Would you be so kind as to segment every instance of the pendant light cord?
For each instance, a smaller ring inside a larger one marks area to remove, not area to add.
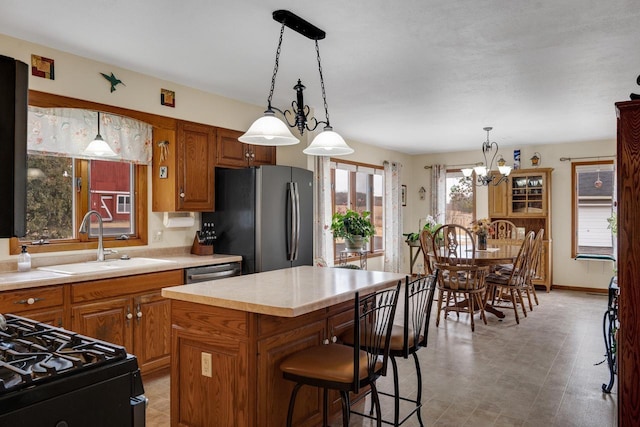
[[[326,98],[325,88],[322,70],[321,63],[318,40],[315,40],[315,44],[317,56],[318,67],[319,71],[321,88],[324,105],[326,121],[326,127],[330,127],[329,115],[328,110],[328,104]]]
[[[97,134],[100,135],[100,113],[98,110],[97,114],[98,120],[98,130]]]
[[[279,58],[281,51],[281,47],[283,39],[283,35],[285,27],[284,22],[281,27],[280,35],[276,53],[274,68],[271,81],[271,85],[269,94],[268,99],[268,111],[272,109],[271,104],[272,99],[275,85],[276,76],[278,71],[279,65]]]

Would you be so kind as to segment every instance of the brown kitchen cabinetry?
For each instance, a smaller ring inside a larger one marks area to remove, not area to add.
[[[551,204],[551,182],[552,168],[535,168],[533,169],[521,169],[512,171],[507,180],[497,185],[489,185],[488,189],[489,195],[489,214],[490,220],[506,219],[512,222],[518,227],[524,228],[525,233],[532,231],[537,233],[539,229],[544,229],[543,253],[541,263],[538,269],[537,278],[534,283],[538,285],[544,285],[547,291],[551,290],[552,280],[552,255]]]
[[[9,313],[28,318],[58,327],[62,327],[66,326],[64,320],[64,292],[63,285],[58,285],[54,286],[49,286],[2,292],[0,294],[0,313],[5,314]]]
[[[216,128],[212,126],[177,120],[175,130],[171,129],[154,128],[152,192],[153,196],[152,210],[162,212],[193,211],[214,211],[214,176],[213,171],[215,159],[216,133]]]
[[[141,371],[145,373],[168,367],[170,363],[171,341],[170,312],[170,301],[161,297],[159,290],[163,287],[183,284],[182,269],[169,271],[71,284],[71,329],[78,333],[126,347],[128,352],[136,355]]]
[[[279,363],[290,354],[329,341],[338,336],[353,323],[353,300],[296,317],[280,317],[188,302],[173,300],[171,305],[173,328],[173,349],[171,396],[171,418],[181,426],[202,425],[206,419],[216,419],[216,425],[279,426],[285,425],[289,398],[295,383],[283,379]],[[322,390],[312,387],[303,387],[298,394],[293,425],[320,425],[322,421]],[[331,414],[340,413],[339,395],[332,391],[330,410]],[[194,406],[193,402],[211,401],[208,397],[215,394],[217,404]],[[270,396],[266,400],[257,396]]]
[[[275,147],[269,146],[262,146],[246,144],[238,141],[238,137],[244,133],[242,132],[226,129],[218,128],[216,151],[216,166],[235,168],[242,168],[251,166],[268,165],[272,165],[276,163],[276,151]]]

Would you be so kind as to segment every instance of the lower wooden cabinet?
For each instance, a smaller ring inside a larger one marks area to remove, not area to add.
[[[135,354],[143,372],[154,370],[169,366],[170,344],[170,301],[161,297],[160,292],[156,291],[151,293],[129,297],[108,299],[100,302],[79,305],[72,308],[72,330],[79,333],[108,342],[125,346],[128,352]]]
[[[283,379],[282,374],[278,367],[283,359],[291,354],[322,343],[326,337],[326,319],[320,319],[309,323],[305,322],[295,328],[259,341],[257,362],[258,374],[257,392],[259,396],[271,396],[273,398],[259,401],[257,411],[257,418],[264,421],[264,426],[281,426],[286,425],[286,418],[290,396],[295,383]],[[302,387],[297,396],[293,421],[292,425],[302,425],[305,421],[311,425],[322,425],[322,390],[314,387]]]
[[[170,271],[73,284],[71,293],[72,297],[71,312],[71,329],[78,333],[126,347],[127,351],[137,356],[139,368],[144,373],[168,367],[170,362],[171,347],[170,302],[162,297],[160,291],[162,287],[172,286],[182,284],[182,270]]]
[[[171,415],[173,425],[190,426],[205,425],[215,419],[216,426],[242,426],[280,427],[286,423],[288,403],[294,384],[284,379],[279,368],[280,362],[290,354],[332,339],[353,323],[353,301],[291,318],[264,315],[174,300],[171,307],[172,330]],[[322,424],[323,392],[317,388],[303,387],[298,394],[293,425],[318,425]],[[335,414],[341,410],[338,393],[331,393],[330,398],[330,413]]]
[[[0,313],[5,314],[9,313],[52,325],[58,327],[65,327],[64,304],[64,292],[63,285],[58,285],[2,292],[0,294]]]

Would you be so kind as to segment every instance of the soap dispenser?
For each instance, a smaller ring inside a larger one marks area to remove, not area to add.
[[[27,251],[27,247],[23,244],[21,253],[19,254],[18,261],[18,270],[19,272],[23,272],[30,271],[31,267],[31,257],[29,253]]]

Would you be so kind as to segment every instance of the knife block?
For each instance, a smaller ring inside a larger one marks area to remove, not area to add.
[[[202,256],[209,255],[213,255],[213,245],[203,245],[199,243],[197,236],[195,236],[194,239],[191,250],[191,254]]]

